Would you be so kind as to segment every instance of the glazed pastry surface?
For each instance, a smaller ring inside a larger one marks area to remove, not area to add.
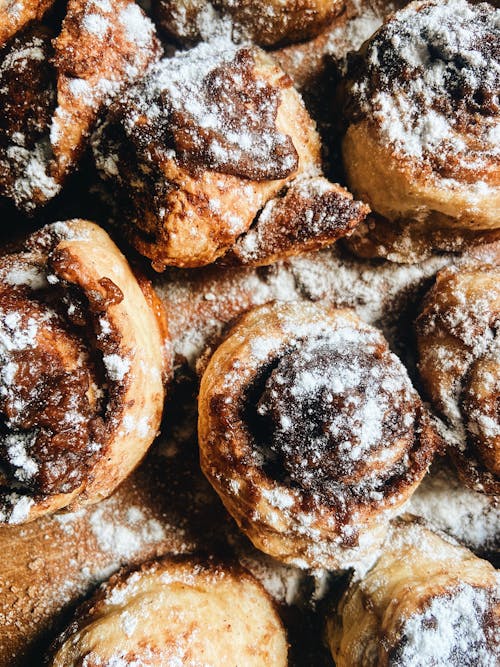
[[[327,622],[327,638],[337,667],[367,667],[429,665],[456,667],[479,665],[493,667],[497,662],[500,647],[498,633],[500,618],[500,580],[498,572],[487,561],[480,559],[468,550],[444,539],[422,525],[397,521],[391,531],[381,556],[375,565],[362,580],[351,582],[339,603],[337,611],[330,615]]]
[[[72,508],[98,501],[109,495],[140,461],[157,433],[165,396],[163,381],[170,368],[164,310],[148,282],[135,277],[122,254],[103,230],[88,221],[74,220],[51,224],[30,237],[20,252],[1,257],[0,323],[2,368],[0,406],[3,421],[0,454],[0,522],[5,523],[22,523],[71,504]]]
[[[421,313],[416,322],[420,374],[427,393],[451,428],[450,449],[463,481],[473,488],[494,495],[500,495],[500,413],[499,409],[500,391],[500,358],[499,337],[500,315],[500,269],[488,264],[477,264],[466,267],[454,267],[439,272],[434,286],[427,296]]]
[[[146,665],[150,667],[172,665],[215,667],[238,664],[244,667],[285,667],[287,663],[287,642],[283,626],[268,595],[253,577],[242,568],[181,558],[166,559],[143,566],[132,574],[115,576],[79,613],[76,619],[57,641],[53,656],[48,663],[53,667],[69,667],[76,664],[93,665]]]
[[[283,561],[304,567],[361,567],[376,556],[390,517],[412,493],[427,470],[439,440],[401,362],[390,351],[381,333],[358,319],[352,312],[305,303],[274,304],[253,309],[239,320],[210,359],[201,382],[199,401],[199,438],[202,469],[236,521],[257,547]]]
[[[472,5],[463,0],[426,0],[410,4],[390,17],[379,31],[352,57],[345,87],[347,126],[342,148],[348,184],[354,193],[366,200],[377,215],[354,236],[352,247],[363,256],[382,256],[397,261],[414,261],[434,248],[451,250],[498,237],[500,201],[500,174],[498,90],[500,86],[499,10],[487,3]]]

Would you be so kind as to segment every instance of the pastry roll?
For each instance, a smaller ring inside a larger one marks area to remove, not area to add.
[[[474,489],[495,495],[500,495],[500,351],[499,344],[500,312],[500,268],[485,264],[446,268],[438,273],[435,285],[428,294],[416,323],[420,375],[428,396],[450,427],[451,453],[463,481]]]
[[[343,0],[259,0],[191,0],[156,0],[154,7],[160,26],[170,35],[183,43],[191,43],[210,38],[224,30],[229,33],[234,41],[251,41],[262,46],[272,47],[311,38],[320,32],[344,6]]]
[[[161,47],[154,33],[153,25],[132,0],[101,1],[70,0],[60,33],[56,36],[47,28],[35,23],[6,44],[0,65],[0,106],[4,111],[0,120],[0,195],[10,200],[23,212],[32,212],[58,194],[68,174],[73,171],[88,144],[89,135],[100,112],[126,83],[141,75],[149,64],[161,56]]]
[[[144,565],[134,573],[116,575],[77,613],[77,617],[56,642],[52,656],[47,663],[53,667],[71,667],[75,665],[143,665],[160,667],[179,665],[186,667],[240,665],[244,667],[286,667],[288,647],[284,628],[267,593],[251,575],[240,567],[197,561],[185,558],[168,558]]]
[[[377,215],[360,227],[352,239],[351,246],[364,257],[383,256],[395,261],[414,261],[435,249],[455,250],[500,237],[500,171],[498,91],[500,87],[499,29],[500,11],[488,3],[470,4],[464,0],[423,0],[409,5],[391,16],[352,60],[345,89],[347,126],[342,149],[348,185],[355,195],[363,198]]]
[[[0,49],[12,37],[28,23],[35,20],[40,21],[47,10],[54,4],[55,0],[2,0],[0,4]]]
[[[380,558],[363,579],[351,582],[341,599],[336,612],[331,614],[327,620],[327,639],[337,667],[412,667],[418,665],[433,665],[447,667],[495,667],[500,653],[500,576],[490,563],[477,557],[467,549],[445,539],[416,523],[398,521],[392,529]]]
[[[191,267],[209,264],[229,251],[256,220],[256,237],[251,242],[257,264],[273,262],[276,257],[327,244],[348,233],[366,214],[368,209],[352,199],[348,192],[321,177],[319,139],[315,127],[290,79],[267,54],[255,47],[238,47],[222,38],[163,60],[151,68],[144,78],[113,103],[106,118],[98,127],[93,142],[95,160],[102,177],[113,185],[120,196],[127,218],[124,231],[140,253],[151,259],[153,268],[161,272],[168,265]],[[276,198],[280,198],[271,216],[265,204]],[[259,232],[263,217],[267,215],[264,233]]]
[[[439,440],[399,358],[391,353],[381,333],[347,310],[334,310],[310,303],[273,304],[261,306],[242,316],[213,355],[202,377],[199,398],[199,433],[201,468],[242,530],[259,549],[283,561],[301,567],[337,569],[347,567],[363,567],[376,556],[390,518],[411,495],[428,469]]]
[[[22,523],[69,505],[73,508],[107,497],[139,462],[157,434],[164,401],[164,379],[169,368],[165,314],[149,283],[133,274],[124,257],[105,232],[92,223],[80,220],[52,224],[33,234],[20,252],[3,256],[0,261],[0,404],[2,420],[0,436],[0,523]]]

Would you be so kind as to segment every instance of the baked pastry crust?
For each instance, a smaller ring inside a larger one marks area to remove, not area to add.
[[[415,261],[435,249],[457,250],[470,243],[498,239],[500,200],[500,155],[498,151],[498,132],[500,117],[495,99],[500,83],[498,10],[487,3],[472,5],[463,0],[423,0],[409,5],[391,16],[352,60],[346,86],[346,105],[347,127],[342,147],[348,185],[355,195],[367,201],[378,216],[362,226],[352,239],[351,247],[365,257],[384,256],[394,261]]]
[[[470,665],[494,665],[499,652],[498,626],[500,619],[500,576],[490,563],[475,556],[468,550],[432,532],[423,525],[398,520],[391,531],[379,560],[362,580],[352,581],[339,603],[337,611],[327,618],[327,639],[337,667],[369,667],[395,665],[406,667],[417,664]]]
[[[428,294],[416,323],[420,375],[428,396],[450,426],[450,451],[463,481],[474,489],[500,496],[500,422],[498,401],[500,396],[500,356],[499,339],[500,317],[500,269],[494,265],[478,263],[445,269],[438,273],[435,285]]]
[[[3,256],[0,262],[1,286],[0,292],[2,359],[1,408],[4,420],[2,439],[0,481],[0,522],[5,523],[22,523],[69,505],[73,508],[96,502],[109,495],[140,461],[157,434],[164,402],[164,381],[170,368],[165,313],[150,284],[142,278],[136,278],[122,254],[103,230],[88,221],[74,220],[51,224],[30,237],[21,252]]]
[[[193,267],[211,263],[226,253],[249,228],[269,201],[280,195],[279,208],[285,208],[291,224],[284,229],[279,218],[270,232],[279,239],[268,252],[267,264],[273,261],[280,252],[283,256],[312,247],[318,247],[352,231],[352,227],[366,215],[368,208],[352,201],[348,192],[321,179],[320,142],[315,127],[290,79],[266,53],[256,47],[239,47],[223,39],[199,45],[151,68],[145,77],[112,105],[106,119],[99,126],[93,141],[94,155],[101,175],[118,189],[127,218],[124,230],[136,249],[151,260],[153,268],[161,272],[167,265]],[[257,263],[266,263],[265,253],[258,252]],[[309,210],[311,217],[309,226],[303,223]],[[288,187],[295,193],[287,197]]]
[[[237,2],[230,0],[156,0],[154,9],[160,25],[169,35],[184,43],[191,43],[212,38],[219,31],[227,31],[235,41],[250,41],[261,46],[274,47],[288,43],[307,40],[318,34],[342,9],[344,5],[343,0],[287,0],[283,2],[276,0],[244,0]]]
[[[0,9],[0,49],[12,37],[31,21],[40,21],[47,10],[54,4],[55,0],[21,0],[3,0]]]
[[[161,56],[162,50],[151,22],[132,0],[102,1],[97,5],[86,0],[70,0],[58,37],[45,27],[35,24],[14,38],[5,48],[0,66],[0,102],[5,111],[0,122],[0,195],[12,200],[17,207],[25,212],[33,212],[59,193],[69,173],[75,169],[88,145],[89,137],[99,114],[125,85],[141,75],[149,65]]]
[[[288,649],[284,627],[267,593],[249,573],[241,568],[183,557],[164,559],[146,564],[131,574],[120,574],[112,578],[89,603],[80,610],[76,618],[56,643],[49,665],[59,667],[81,664],[89,665],[116,664],[167,665],[180,664],[194,667],[198,665],[241,665],[247,667],[286,667]]]
[[[389,519],[412,494],[427,470],[439,440],[401,362],[390,352],[382,334],[356,317],[351,311],[330,309],[310,303],[274,303],[259,307],[242,316],[213,355],[205,371],[200,385],[198,434],[202,469],[241,529],[259,549],[287,563],[303,567],[362,568],[373,561],[384,538]]]

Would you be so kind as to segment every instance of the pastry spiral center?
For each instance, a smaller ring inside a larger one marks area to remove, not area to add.
[[[385,478],[397,465],[407,445],[408,435],[412,440],[415,410],[409,384],[389,352],[377,344],[361,346],[354,344],[334,345],[327,340],[305,341],[280,358],[268,377],[256,411],[264,421],[269,434],[270,459],[280,463],[289,480],[305,489],[332,499],[347,484],[362,493],[369,487],[375,489],[379,472]]]

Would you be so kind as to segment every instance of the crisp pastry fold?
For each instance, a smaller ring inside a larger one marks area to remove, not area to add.
[[[348,234],[368,211],[345,190],[330,184],[321,176],[320,143],[315,127],[290,79],[269,55],[256,47],[239,47],[221,38],[161,61],[112,105],[106,117],[98,127],[93,140],[94,157],[101,176],[115,187],[126,215],[124,231],[138,251],[150,259],[153,267],[159,272],[169,265],[190,267],[208,264],[227,253],[255,222],[258,235],[269,201],[279,198],[264,235],[268,240],[266,251],[260,244],[256,262],[262,264],[291,253],[333,242],[340,236]]]
[[[500,10],[488,3],[470,4],[465,0],[425,0],[413,3],[392,15],[351,60],[345,90],[346,129],[342,149],[348,185],[355,195],[363,198],[377,215],[359,227],[349,244],[363,257],[382,256],[400,262],[414,262],[434,249],[459,250],[473,243],[483,243],[499,238],[500,171],[498,91],[500,87],[499,22]]]
[[[306,40],[318,34],[344,6],[343,0],[270,0],[244,0],[236,2],[232,0],[155,0],[154,9],[160,25],[168,34],[183,43],[191,44],[204,39],[209,39],[219,32],[224,31],[228,32],[234,41],[251,41],[261,46],[274,47],[288,43]]]
[[[115,575],[77,614],[76,618],[57,641],[48,664],[54,667],[81,665],[145,665],[150,666],[183,665],[187,667],[234,665],[249,667],[286,667],[288,649],[285,631],[271,600],[260,584],[245,570],[240,567],[185,557],[150,562],[130,574]]]
[[[103,230],[88,221],[74,220],[48,225],[30,237],[21,251],[1,257],[0,263],[0,523],[22,523],[69,505],[73,508],[100,500],[110,494],[139,462],[157,434],[164,402],[164,384],[170,365],[165,313],[149,282],[135,275],[118,249]]]
[[[50,29],[35,23],[12,39],[2,50],[0,68],[0,106],[4,111],[0,120],[0,195],[10,200],[22,211],[31,212],[43,205],[59,193],[69,173],[74,170],[88,144],[90,133],[100,112],[126,84],[140,76],[150,64],[161,56],[161,46],[155,35],[154,26],[135,2],[128,0],[96,2],[89,0],[70,0],[60,33],[56,36]]]
[[[362,568],[376,556],[391,517],[415,490],[431,462],[439,440],[400,360],[390,352],[382,334],[347,310],[334,310],[310,303],[273,303],[253,309],[239,320],[213,355],[202,377],[199,398],[199,443],[202,469],[241,528],[258,548],[283,561],[303,567]]]
[[[27,24],[32,21],[40,21],[47,10],[54,4],[55,0],[3,0],[0,4],[0,48]]]
[[[438,273],[435,284],[426,297],[421,313],[416,322],[420,375],[428,396],[450,427],[450,452],[465,483],[477,490],[500,496],[500,268],[484,263],[445,269]]]
[[[477,557],[467,549],[443,538],[421,524],[398,520],[392,528],[381,557],[363,579],[352,581],[342,597],[337,610],[327,618],[327,638],[337,667],[366,667],[432,665],[451,667],[477,666],[492,667],[497,664],[500,647],[498,630],[500,623],[500,577],[490,563]]]

